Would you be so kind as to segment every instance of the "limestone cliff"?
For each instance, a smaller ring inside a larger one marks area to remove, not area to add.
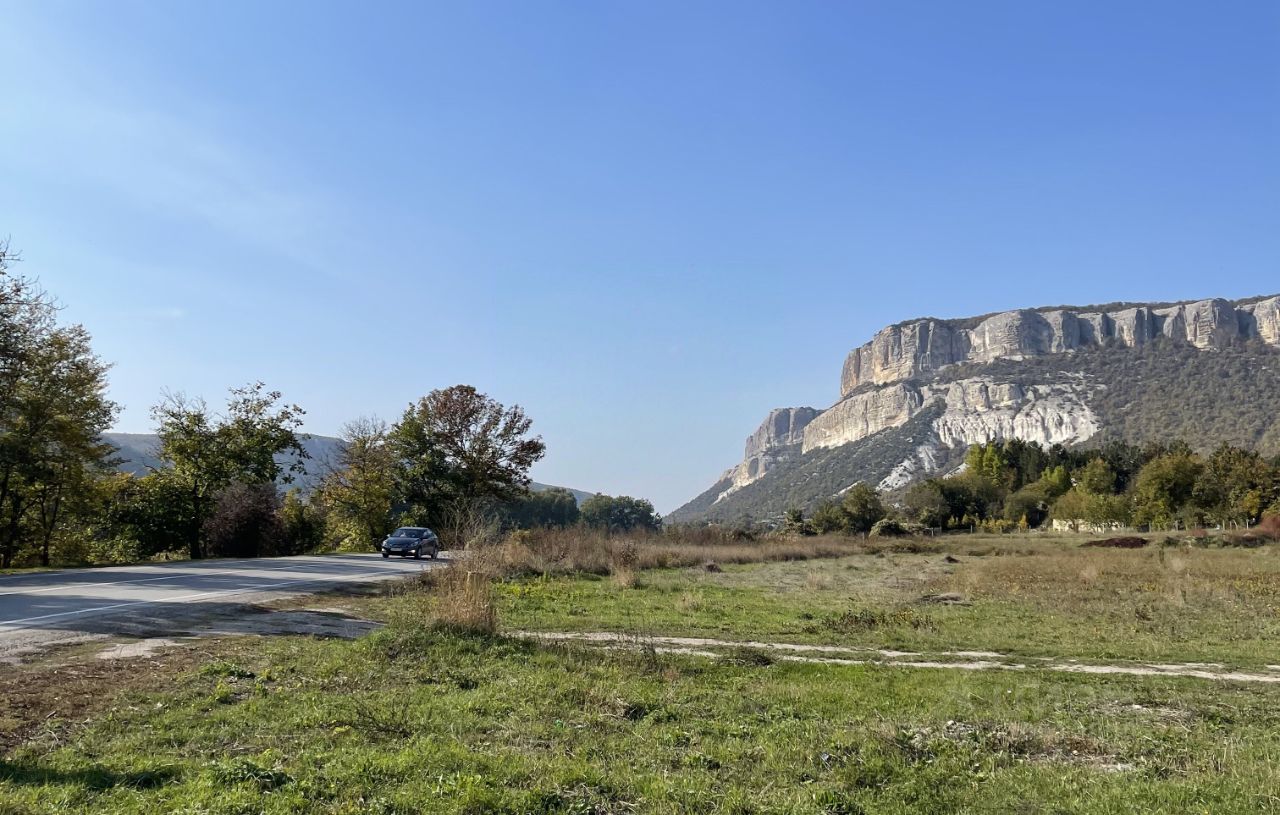
[[[803,442],[805,428],[821,412],[811,407],[773,409],[758,429],[746,440],[744,460],[725,473],[721,478],[730,482],[725,494],[760,479],[773,466],[789,457]]]
[[[788,408],[774,410],[747,440],[743,462],[728,470],[706,494],[672,515],[675,519],[714,516],[707,508],[762,480],[812,505],[811,497],[797,481],[814,480],[802,462],[821,460],[829,472],[853,472],[857,467],[833,466],[829,455],[875,441],[874,454],[858,453],[862,477],[890,490],[955,465],[956,453],[974,443],[1010,438],[1067,446],[1087,441],[1105,429],[1095,405],[1104,404],[1116,415],[1107,380],[1094,372],[1103,359],[1151,348],[1181,348],[1192,354],[1255,348],[1280,349],[1280,295],[1235,302],[1220,299],[1168,304],[1123,304],[1110,307],[1062,307],[1014,310],[965,320],[918,319],[886,327],[847,356],[840,380],[840,399],[828,409]],[[1274,359],[1255,370],[1279,381]],[[1088,361],[1081,367],[1068,362],[1077,358]],[[1275,405],[1259,409],[1275,414]],[[885,434],[898,433],[890,442]]]
[[[1027,387],[980,377],[933,385],[905,383],[853,393],[810,422],[804,434],[802,453],[821,447],[836,447],[860,440],[883,430],[904,424],[935,401],[943,406],[943,413],[933,422],[940,442],[948,446],[967,445],[992,439],[1015,437],[1047,445],[1085,441],[1098,430],[1097,421],[1087,406],[1087,384],[1069,379]]]
[[[871,341],[849,353],[841,379],[841,394],[846,396],[864,385],[883,385],[927,375],[949,365],[960,363],[984,363],[1003,358],[1026,358],[1114,344],[1130,348],[1162,336],[1204,349],[1223,348],[1238,339],[1258,338],[1271,345],[1280,345],[1280,296],[1239,304],[1217,299],[1161,306],[1138,305],[1110,311],[1094,311],[1070,308],[1008,311],[971,321],[924,319],[888,327],[878,332]]]

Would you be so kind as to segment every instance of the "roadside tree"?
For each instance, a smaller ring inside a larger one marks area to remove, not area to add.
[[[282,394],[268,390],[261,381],[232,390],[225,414],[212,413],[202,400],[190,400],[180,394],[168,396],[152,410],[160,442],[160,456],[169,466],[169,476],[181,487],[187,524],[182,537],[192,558],[203,557],[202,532],[206,520],[212,515],[217,495],[235,483],[250,485],[291,483],[295,475],[305,471],[303,462],[308,456],[299,436],[304,411],[296,405],[281,403]],[[285,457],[291,462],[283,466],[276,457]]]
[[[5,244],[0,244],[0,566],[9,567],[20,554],[48,566],[54,539],[76,509],[84,505],[94,482],[108,468],[114,448],[100,440],[117,415],[118,407],[106,397],[108,367],[91,350],[89,333],[81,326],[57,326],[54,301],[31,281],[11,274],[7,268],[12,256]]]
[[[531,483],[527,471],[544,456],[545,446],[540,437],[529,435],[532,423],[518,404],[508,407],[465,384],[433,391],[409,407],[387,435],[396,465],[398,507],[417,523],[446,526],[450,518],[470,513],[479,505],[513,500]]]
[[[318,501],[327,508],[329,533],[350,549],[373,550],[394,527],[395,515],[393,509],[397,485],[397,460],[390,444],[386,423],[374,418],[361,418],[345,424],[341,436],[343,444],[336,467],[323,480]]]

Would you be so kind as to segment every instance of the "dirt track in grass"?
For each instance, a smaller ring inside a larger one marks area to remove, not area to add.
[[[1058,658],[1019,658],[997,652],[964,650],[929,653],[884,649],[753,641],[740,641],[693,637],[674,637],[622,634],[614,632],[513,632],[513,636],[546,642],[576,642],[612,648],[650,649],[658,653],[673,653],[719,658],[740,658],[753,652],[771,660],[832,665],[884,665],[898,667],[964,670],[1037,670],[1105,675],[1180,677],[1233,682],[1280,683],[1280,665],[1267,667],[1265,671],[1236,671],[1217,663],[1090,663]]]

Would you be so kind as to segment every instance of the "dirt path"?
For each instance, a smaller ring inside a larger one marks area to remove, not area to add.
[[[1267,667],[1262,671],[1248,672],[1231,670],[1220,664],[1206,663],[1088,663],[1057,658],[1020,658],[989,651],[947,651],[930,654],[882,649],[751,641],[737,641],[689,637],[642,636],[605,632],[513,632],[514,636],[549,642],[576,642],[603,647],[642,649],[651,648],[657,652],[720,658],[745,650],[762,652],[779,661],[840,665],[886,665],[900,667],[963,670],[1045,670],[1061,672],[1112,675],[1185,677],[1221,681],[1265,683],[1280,683],[1280,665]]]

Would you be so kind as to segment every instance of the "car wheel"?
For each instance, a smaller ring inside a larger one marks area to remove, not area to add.
[[[382,556],[385,559],[389,558],[389,553],[383,551]]]
[[[432,549],[430,553],[430,557],[433,561],[438,558],[439,550],[437,549]]]
[[[415,559],[421,559],[422,555],[421,548],[414,550],[413,555]]]

